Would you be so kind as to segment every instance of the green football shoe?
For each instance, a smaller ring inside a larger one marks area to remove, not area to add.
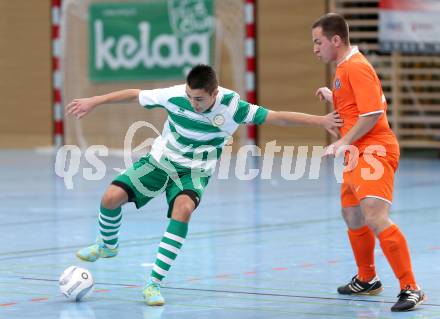
[[[117,255],[118,251],[118,247],[111,249],[107,247],[106,246],[100,237],[99,237],[96,242],[96,243],[90,246],[81,249],[76,252],[76,256],[80,259],[84,261],[93,262],[97,260],[99,258],[109,258],[114,257]]]
[[[162,296],[160,292],[160,285],[159,283],[155,283],[150,280],[146,285],[143,290],[142,292],[147,305],[152,306],[161,306],[165,304],[165,300]]]

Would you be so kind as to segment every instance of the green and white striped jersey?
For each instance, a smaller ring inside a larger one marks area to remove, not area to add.
[[[161,135],[154,142],[150,153],[156,161],[160,162],[164,157],[184,167],[195,169],[202,169],[209,173],[213,171],[217,160],[221,155],[222,148],[237,129],[240,124],[251,123],[259,125],[264,122],[269,111],[263,107],[240,100],[240,96],[236,92],[220,87],[214,106],[208,112],[199,113],[194,110],[186,95],[185,84],[167,88],[148,90],[142,90],[139,95],[139,101],[141,105],[147,108],[161,107],[167,110],[168,116]]]

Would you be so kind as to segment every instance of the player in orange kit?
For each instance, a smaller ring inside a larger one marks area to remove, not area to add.
[[[341,15],[330,13],[318,19],[312,26],[312,33],[315,55],[325,63],[336,62],[337,66],[332,90],[325,87],[317,89],[316,96],[331,103],[344,121],[344,124],[340,131],[342,137],[326,148],[325,155],[335,156],[345,151],[347,167],[344,171],[341,192],[342,215],[348,227],[348,235],[359,271],[348,284],[338,288],[339,294],[362,294],[375,295],[383,290],[382,284],[376,274],[374,259],[375,236],[379,239],[382,250],[400,283],[400,291],[397,302],[392,306],[391,311],[404,311],[411,310],[425,300],[426,296],[417,284],[412,270],[410,254],[405,237],[399,228],[389,217],[389,212],[392,201],[394,174],[397,168],[400,153],[397,139],[389,127],[386,114],[387,105],[378,76],[371,65],[355,46],[350,45],[347,23]],[[347,152],[347,146],[355,150],[358,156],[351,156],[353,152]]]

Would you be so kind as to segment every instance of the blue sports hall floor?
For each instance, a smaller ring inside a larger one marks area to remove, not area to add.
[[[149,307],[142,301],[141,290],[154,262],[156,249],[167,224],[165,197],[159,197],[138,212],[132,204],[124,206],[119,255],[115,258],[88,263],[76,259],[74,254],[77,249],[94,242],[97,232],[97,216],[101,195],[116,173],[112,168],[122,167],[121,157],[106,157],[107,174],[100,181],[86,180],[81,169],[73,179],[73,190],[67,189],[63,180],[54,173],[55,156],[49,152],[23,151],[0,151],[0,199],[1,240],[0,259],[0,319],[25,318],[131,318],[229,318],[296,318],[307,319],[354,318],[358,319],[399,318],[440,318],[440,159],[402,158],[395,182],[395,197],[391,216],[404,232],[410,245],[417,280],[428,294],[428,301],[416,310],[405,313],[392,313],[389,308],[397,300],[398,284],[378,245],[376,249],[377,270],[386,290],[379,296],[341,296],[336,293],[336,287],[349,281],[356,270],[339,206],[339,186],[335,179],[330,162],[324,165],[318,180],[301,179],[294,181],[284,180],[275,165],[272,179],[243,181],[235,177],[232,170],[229,179],[212,178],[201,204],[192,217],[187,241],[165,281],[162,292],[167,301],[165,307]],[[63,270],[72,264],[91,270],[96,282],[93,294],[86,301],[79,303],[68,302],[59,292],[58,279]],[[81,167],[91,167],[86,162]]]

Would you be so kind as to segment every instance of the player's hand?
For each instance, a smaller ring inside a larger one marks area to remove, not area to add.
[[[343,126],[343,121],[342,119],[336,111],[333,111],[323,117],[323,125],[326,130],[334,137],[339,139],[339,133],[338,128]]]
[[[321,101],[325,101],[331,103],[333,102],[332,92],[329,88],[325,87],[322,87],[318,89],[315,94],[319,99]]]
[[[349,146],[347,144],[343,139],[340,139],[335,142],[331,144],[324,149],[324,153],[323,156],[326,157],[336,157],[340,155],[343,152],[347,150]]]
[[[79,99],[75,99],[66,106],[66,110],[68,115],[72,115],[79,119],[86,115],[86,114],[90,113],[97,104],[95,103],[94,102],[93,98],[83,98]]]

